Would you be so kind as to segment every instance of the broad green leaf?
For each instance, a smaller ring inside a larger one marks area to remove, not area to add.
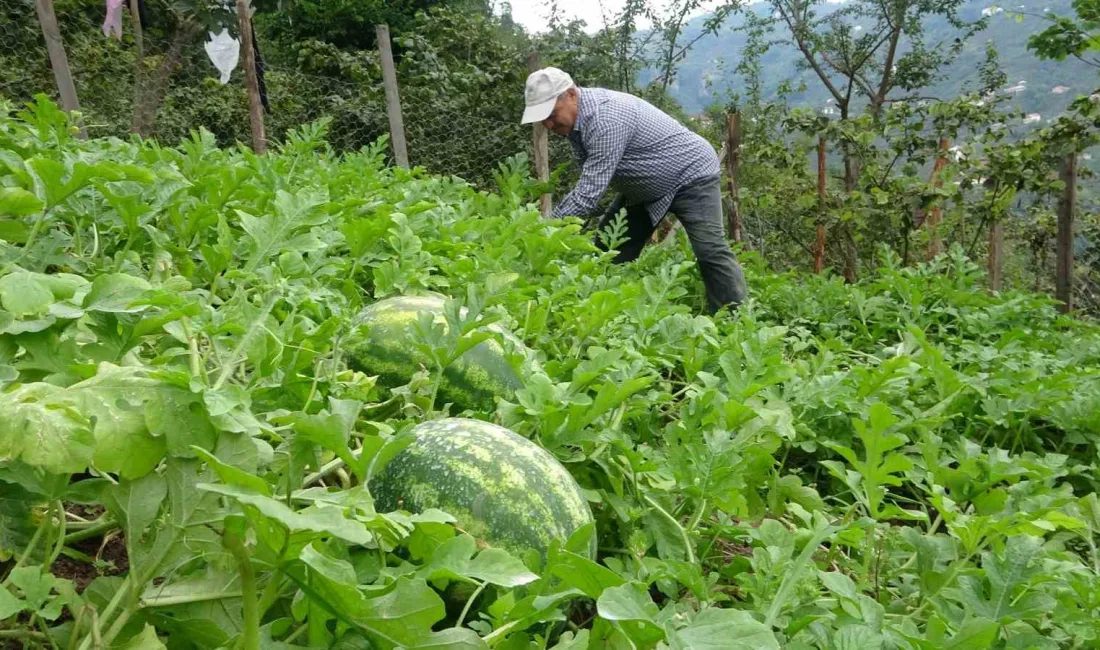
[[[43,209],[43,204],[34,194],[20,188],[10,187],[2,187],[0,191],[0,217],[21,217],[39,213]]]
[[[862,625],[847,625],[839,630],[834,636],[831,648],[838,650],[880,650],[884,647],[885,639],[882,634],[869,627]]]
[[[780,646],[772,631],[748,612],[729,609],[712,609],[705,609],[695,616],[688,627],[677,631],[675,636],[678,643],[674,643],[673,647],[696,650],[779,650]]]
[[[146,624],[142,631],[138,634],[132,637],[124,644],[119,646],[118,650],[166,650],[165,646],[159,639],[157,635],[156,630],[152,625]]]
[[[42,497],[38,497],[17,482],[5,482],[0,475],[0,562],[7,562],[25,549],[37,527],[32,518],[32,508],[40,503]]]
[[[0,393],[0,459],[21,459],[29,465],[57,474],[68,474],[82,472],[92,463],[95,441],[88,419],[76,408],[58,398],[65,390],[49,384],[28,384],[8,393]]]
[[[507,588],[514,588],[537,580],[538,576],[530,572],[522,562],[502,549],[489,548],[482,551],[470,562],[467,571],[471,577]]]
[[[121,523],[132,555],[136,552],[132,544],[138,541],[155,519],[167,495],[167,482],[161,474],[149,473],[135,480],[125,480],[104,490],[103,504],[114,517],[116,521]]]
[[[491,583],[506,588],[514,588],[537,580],[538,576],[530,572],[522,562],[502,549],[485,549],[472,558],[477,551],[475,539],[465,533],[449,538],[436,548],[431,561],[425,568],[432,577],[448,577],[448,573],[454,576],[469,578]]]
[[[944,650],[985,650],[992,646],[997,638],[999,630],[997,623],[989,619],[973,618],[966,621],[956,634],[943,646]]]
[[[624,586],[627,582],[613,571],[588,559],[574,553],[562,551],[548,563],[547,571],[560,579],[571,587],[577,588],[590,598],[597,599],[607,588]]]
[[[40,280],[38,275],[24,271],[17,271],[0,278],[0,304],[8,311],[17,316],[34,315],[44,314],[55,299],[53,294],[48,285]]]
[[[465,629],[448,628],[438,632],[434,632],[427,638],[409,647],[409,650],[488,650],[488,644],[472,630]]]
[[[572,632],[567,632],[562,635],[558,642],[551,650],[589,650],[589,640],[590,632],[586,629],[582,629],[574,636]]]
[[[12,595],[8,589],[2,588],[0,591],[0,621],[10,618],[24,609],[25,603],[21,600]]]
[[[211,453],[197,446],[193,446],[196,455],[210,466],[218,476],[219,480],[228,485],[232,485],[256,492],[267,497],[272,496],[271,488],[266,481],[259,477],[222,462]]]
[[[251,243],[245,271],[253,271],[261,264],[285,251],[312,252],[324,249],[326,245],[308,229],[324,222],[326,217],[316,209],[326,200],[324,196],[313,191],[302,191],[292,194],[284,190],[277,190],[274,205],[274,214],[261,217],[242,211],[237,212],[242,227],[249,236]]]
[[[306,531],[331,534],[349,543],[369,546],[374,544],[376,538],[362,523],[344,517],[341,508],[326,506],[312,506],[300,511],[293,511],[282,502],[240,486],[203,483],[197,487],[200,489],[230,497],[245,505],[253,507],[262,515],[285,526],[291,531]]]
[[[95,278],[89,291],[85,297],[83,304],[84,309],[90,312],[133,313],[145,310],[145,306],[134,306],[133,303],[141,298],[143,294],[151,289],[151,285],[144,279],[131,275],[115,273],[102,275]]]
[[[652,600],[644,586],[637,583],[629,583],[621,586],[607,588],[597,599],[597,611],[600,617],[606,620],[615,622],[623,632],[635,643],[650,644],[664,638],[665,632],[654,620],[658,613],[658,607]]]

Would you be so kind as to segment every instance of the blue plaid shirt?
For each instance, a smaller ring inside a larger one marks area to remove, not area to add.
[[[578,114],[574,129],[569,136],[575,159],[582,167],[582,175],[576,186],[555,208],[553,217],[590,215],[595,212],[599,201],[609,187],[622,194],[624,206],[644,204],[653,223],[660,223],[679,189],[695,180],[719,175],[719,161],[714,149],[706,140],[651,104],[633,95],[600,88],[578,88]]]

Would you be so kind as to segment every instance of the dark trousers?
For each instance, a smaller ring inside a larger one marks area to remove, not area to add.
[[[693,249],[706,291],[708,306],[712,314],[727,305],[736,308],[746,299],[747,291],[742,270],[726,238],[721,198],[720,179],[716,176],[697,181],[682,188],[673,199],[670,209],[683,226]],[[627,240],[621,244],[614,262],[623,263],[637,259],[656,228],[644,205],[627,206]],[[599,229],[615,218],[623,204],[620,196],[600,220]],[[602,249],[607,250],[597,236],[596,244]]]

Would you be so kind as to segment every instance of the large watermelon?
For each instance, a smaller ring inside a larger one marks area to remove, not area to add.
[[[362,310],[356,320],[356,324],[345,346],[348,367],[379,378],[379,385],[388,389],[407,384],[418,369],[432,367],[431,359],[416,350],[414,343],[417,339],[416,325],[422,312],[434,313],[436,322],[445,323],[444,298],[435,296],[400,296],[375,302]],[[489,339],[469,350],[444,371],[443,378],[437,397],[437,407],[450,402],[459,408],[485,412],[494,410],[496,395],[510,399],[523,384],[519,375],[506,356],[505,350],[496,339]],[[488,326],[507,340],[522,354],[527,352],[522,342],[501,327]]]
[[[593,521],[592,512],[579,486],[567,470],[545,449],[510,430],[484,421],[461,418],[448,418],[424,422],[413,428],[415,441],[396,455],[369,484],[378,512],[387,512],[400,509],[415,513],[436,507],[453,515],[462,529],[491,547],[500,547],[522,558],[529,548],[538,551],[544,559],[552,540],[563,542],[581,526]],[[588,551],[591,558],[595,553],[595,536]]]

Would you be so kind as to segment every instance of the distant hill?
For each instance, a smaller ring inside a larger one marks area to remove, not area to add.
[[[1077,60],[1041,61],[1026,49],[1027,36],[1046,27],[1047,21],[1028,16],[1020,22],[1006,13],[1019,10],[1037,14],[1047,11],[1066,16],[1074,16],[1069,0],[1012,0],[1016,5],[999,5],[1005,9],[996,13],[996,6],[987,0],[967,2],[960,15],[964,20],[977,20],[985,9],[994,11],[987,28],[970,39],[956,61],[942,71],[939,79],[921,94],[946,99],[977,88],[979,83],[978,69],[985,57],[985,43],[991,40],[998,49],[1001,66],[1008,78],[1007,89],[1014,93],[1014,105],[1027,112],[1039,114],[1040,123],[1045,123],[1061,112],[1075,96],[1100,88],[1100,77],[1097,70]],[[700,40],[679,67],[677,79],[669,91],[688,113],[696,114],[715,101],[725,103],[731,91],[744,94],[744,80],[734,71],[746,41],[746,34],[734,30],[745,23],[745,16],[739,15],[729,20],[718,33]],[[790,45],[776,45],[762,59],[766,91],[772,98],[782,80],[806,81],[807,91],[790,96],[791,104],[825,109],[830,96],[812,71],[798,70],[801,54]],[[926,25],[926,43],[951,42],[957,31],[944,20],[935,20]],[[684,42],[699,35],[703,17],[691,22],[685,33]],[[769,5],[757,3],[747,9],[763,15],[770,11]],[[642,74],[643,83],[653,78],[653,70]],[[843,5],[832,4],[821,8],[825,13]]]

